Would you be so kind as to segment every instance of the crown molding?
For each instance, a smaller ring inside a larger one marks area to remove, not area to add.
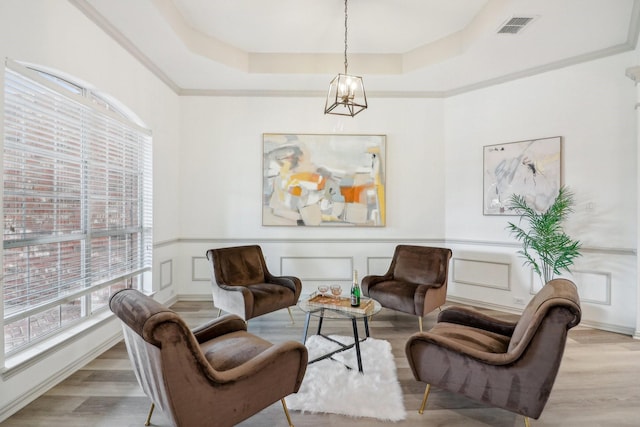
[[[127,38],[98,12],[94,7],[84,0],[67,0],[73,5],[129,53],[146,68],[171,89],[174,93],[179,94],[181,88],[170,78],[152,61]]]
[[[520,71],[503,75],[498,77],[444,91],[383,91],[367,92],[367,98],[447,98],[529,77],[599,59],[634,50],[635,42],[629,41],[621,44],[600,50]],[[176,93],[181,96],[241,97],[316,97],[321,98],[327,96],[325,91],[304,91],[294,90],[290,91],[282,90],[226,90],[204,89],[180,89]]]

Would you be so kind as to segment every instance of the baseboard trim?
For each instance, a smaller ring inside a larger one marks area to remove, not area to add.
[[[579,326],[582,326],[604,331],[606,331],[634,337],[636,333],[634,329],[606,323],[590,321],[581,321]]]

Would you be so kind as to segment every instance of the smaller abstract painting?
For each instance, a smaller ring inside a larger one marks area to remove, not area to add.
[[[385,135],[263,134],[263,180],[262,225],[269,226],[358,226],[380,227],[385,225],[385,161],[386,139]]]
[[[528,204],[540,212],[546,211],[553,202],[558,193],[561,183],[561,137],[552,137],[548,138],[529,140],[488,146],[484,147],[484,203],[483,214],[488,215],[516,215],[509,207],[510,199],[513,194],[521,195],[527,200]]]

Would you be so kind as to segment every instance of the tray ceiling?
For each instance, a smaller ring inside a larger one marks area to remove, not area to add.
[[[369,96],[446,96],[504,81],[634,49],[637,42],[640,0],[351,0],[348,6],[348,47],[349,73],[363,76]],[[324,93],[330,80],[344,69],[344,1],[335,0],[69,0],[180,94],[214,94],[316,95]],[[524,22],[528,24],[515,30],[505,24]]]

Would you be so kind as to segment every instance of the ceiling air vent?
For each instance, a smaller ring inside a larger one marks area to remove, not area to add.
[[[498,29],[497,34],[517,34],[526,26],[532,22],[536,18],[533,16],[528,16],[524,17],[513,17],[509,19]]]

